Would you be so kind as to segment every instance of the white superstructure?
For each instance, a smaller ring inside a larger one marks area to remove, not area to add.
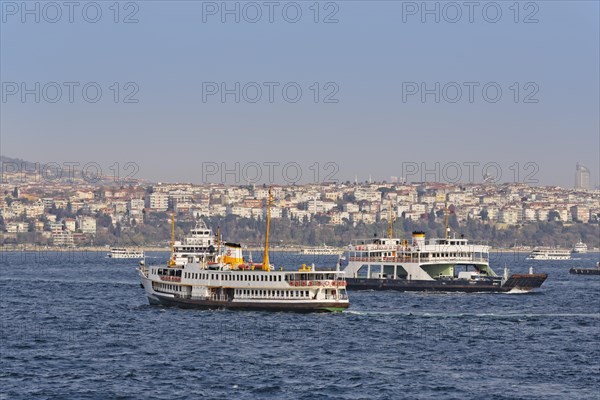
[[[189,236],[184,237],[183,241],[174,241],[173,247],[174,257],[174,261],[176,265],[182,265],[186,263],[190,257],[198,256],[203,257],[214,258],[217,248],[218,239],[208,227],[202,222],[198,222],[194,228],[190,232]]]

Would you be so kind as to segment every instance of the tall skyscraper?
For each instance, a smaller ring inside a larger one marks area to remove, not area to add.
[[[588,169],[584,166],[578,163],[577,163],[576,167],[575,184],[575,189],[590,189],[590,173]]]

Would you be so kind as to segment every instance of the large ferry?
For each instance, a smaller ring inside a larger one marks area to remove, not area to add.
[[[587,253],[588,249],[587,244],[579,240],[579,242],[575,244],[574,248],[572,249],[572,253]]]
[[[106,255],[110,258],[115,259],[144,259],[144,252],[141,250],[136,250],[125,248],[111,248],[110,252]]]
[[[571,252],[567,249],[556,248],[546,247],[538,247],[533,250],[527,258],[529,260],[567,260],[571,259]]]
[[[485,244],[473,244],[463,238],[440,238],[426,239],[424,232],[414,232],[411,241],[393,238],[390,230],[390,238],[376,238],[369,241],[356,241],[348,247],[347,256],[346,277],[348,288],[363,290],[367,289],[380,290],[462,292],[507,292],[513,290],[530,291],[541,286],[547,278],[547,274],[534,274],[531,268],[528,274],[513,274],[509,276],[509,270],[505,267],[503,276],[497,276],[489,264],[489,246]]]
[[[167,265],[159,266],[140,266],[137,271],[150,304],[171,305],[183,307],[212,309],[219,308],[234,309],[288,311],[341,311],[349,306],[344,272],[339,270],[316,271],[314,267],[304,265],[296,271],[275,270],[269,262],[268,244],[269,240],[271,194],[269,190],[266,236],[263,263],[245,262],[240,244],[217,241],[215,252],[189,256],[184,264],[176,264],[174,254]]]

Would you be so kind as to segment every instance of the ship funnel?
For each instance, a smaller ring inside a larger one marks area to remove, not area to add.
[[[424,232],[416,231],[412,233],[413,245],[413,246],[417,246],[421,247],[421,246],[425,245],[425,234]]]
[[[233,268],[237,268],[237,266],[243,263],[242,249],[239,243],[235,243],[228,242],[224,243],[224,254],[222,259],[225,264],[229,264]]]

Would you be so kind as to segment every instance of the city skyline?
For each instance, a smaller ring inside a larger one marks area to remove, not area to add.
[[[317,162],[309,165],[295,162],[252,162],[244,164],[237,162],[231,164],[210,162],[203,163],[201,171],[194,180],[163,180],[162,183],[221,184],[233,186],[249,184],[254,185],[295,185],[341,183],[373,183],[377,182],[406,184],[425,183],[458,184],[483,184],[488,183],[501,184],[520,183],[532,186],[557,186],[565,188],[596,190],[600,187],[588,167],[578,162],[575,167],[575,183],[571,185],[545,184],[538,179],[539,165],[532,163],[514,163],[508,166],[503,166],[496,162],[471,162],[462,163],[452,162],[443,164],[436,162],[431,164],[411,162],[403,163],[398,175],[378,176],[359,174],[349,177],[340,173],[338,164],[331,162],[321,164]],[[2,178],[13,173],[20,174],[22,183],[39,181],[78,180],[89,183],[132,182],[160,183],[162,181],[143,176],[137,163],[131,162],[103,165],[96,162],[64,161],[60,162],[53,161],[46,163],[1,155],[0,162]]]

